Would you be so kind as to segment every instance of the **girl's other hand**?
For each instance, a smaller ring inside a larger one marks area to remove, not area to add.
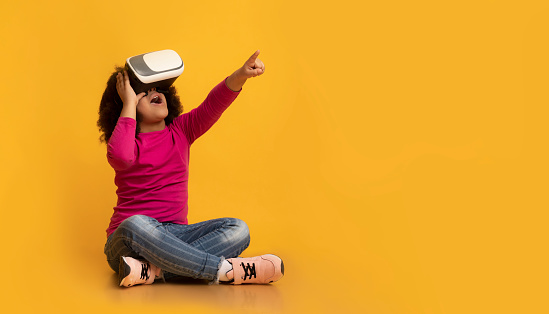
[[[135,93],[129,82],[129,77],[126,70],[122,73],[118,73],[116,77],[117,81],[116,85],[117,91],[124,105],[124,106],[129,105],[137,106],[139,100],[145,96],[145,93],[143,92],[137,95]]]

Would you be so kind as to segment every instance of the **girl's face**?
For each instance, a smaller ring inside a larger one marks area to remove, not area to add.
[[[137,112],[141,115],[142,119],[142,123],[149,124],[154,124],[163,121],[167,117],[168,113],[167,104],[166,99],[164,94],[156,91],[156,87],[149,90],[147,95],[141,98],[137,105]]]

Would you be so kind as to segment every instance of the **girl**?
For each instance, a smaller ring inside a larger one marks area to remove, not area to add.
[[[280,279],[284,273],[284,266],[281,258],[270,254],[249,258],[236,258],[248,247],[250,240],[248,227],[242,220],[231,218],[216,219],[189,225],[187,221],[187,198],[189,154],[191,144],[209,129],[236,98],[248,78],[262,75],[266,68],[258,57],[259,49],[246,61],[244,65],[213,88],[200,106],[184,114],[175,87],[171,86],[166,92],[153,89],[136,95],[130,84],[127,72],[118,66],[109,79],[100,104],[98,125],[101,132],[101,141],[107,143],[107,160],[114,169],[118,200],[107,231],[107,241],[104,249],[109,266],[119,274],[119,285],[127,287],[139,284],[152,284],[157,277],[163,279],[179,276],[206,279],[212,282],[226,281],[234,284],[251,283],[269,283]]]

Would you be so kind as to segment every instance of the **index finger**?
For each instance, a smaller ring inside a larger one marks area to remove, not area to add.
[[[257,50],[248,60],[246,63],[255,63],[255,61],[257,58],[260,52],[260,50]]]

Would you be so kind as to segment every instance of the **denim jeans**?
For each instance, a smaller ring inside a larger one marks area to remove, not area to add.
[[[223,218],[211,220],[189,225],[183,225],[171,223],[160,223],[156,219],[142,215],[135,215],[125,219],[108,238],[104,250],[109,265],[114,271],[118,272],[121,255],[145,260],[162,269],[166,279],[178,276],[188,277],[213,281],[217,280],[217,272],[223,259],[236,257],[246,249],[250,242],[249,230],[246,224],[241,220],[233,218]]]

